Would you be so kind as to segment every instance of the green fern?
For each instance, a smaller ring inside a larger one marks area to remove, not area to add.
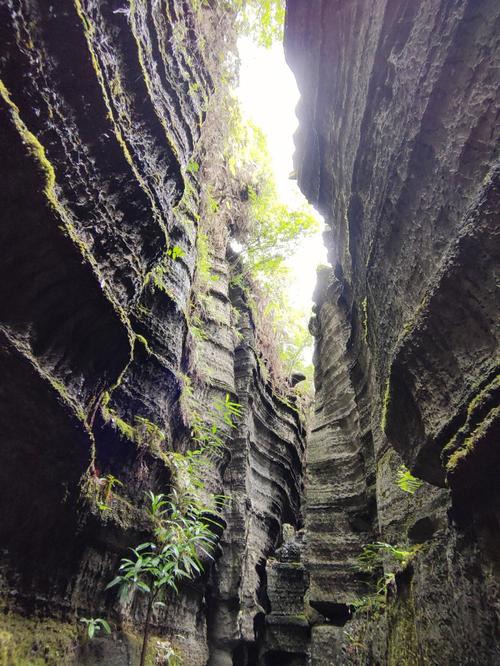
[[[416,551],[416,546],[407,550],[391,544],[383,542],[377,542],[365,545],[361,553],[356,557],[356,570],[366,573],[372,574],[384,567],[384,561],[389,561],[393,564],[396,564],[403,568],[407,565]]]

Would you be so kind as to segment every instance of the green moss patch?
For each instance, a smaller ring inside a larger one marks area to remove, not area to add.
[[[76,655],[78,644],[78,632],[76,624],[69,624],[48,619],[27,618],[11,613],[1,615],[0,624],[0,666],[57,666],[72,662]]]
[[[391,392],[390,377],[386,380],[386,385],[383,400],[382,406],[381,421],[381,429],[386,433],[388,415],[391,399]]]
[[[489,431],[500,415],[500,407],[495,406],[497,392],[500,387],[500,376],[496,376],[488,385],[476,394],[467,407],[467,415],[465,423],[445,446],[442,455],[446,463],[446,469],[448,473],[453,472],[476,448],[479,443],[486,439]]]

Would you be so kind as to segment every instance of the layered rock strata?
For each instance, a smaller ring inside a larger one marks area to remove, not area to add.
[[[499,662],[498,529],[500,495],[498,485],[498,295],[497,284],[500,174],[498,159],[499,113],[500,7],[490,0],[307,2],[288,0],[285,46],[301,92],[296,164],[300,188],[325,216],[330,267],[321,270],[312,329],[316,337],[316,413],[307,452],[305,563],[310,575],[309,602],[313,609],[311,651],[313,664],[493,664]],[[373,542],[383,542],[377,575],[385,577],[380,594],[359,571],[358,555]],[[396,483],[403,464],[424,483],[414,494],[404,493]],[[403,563],[391,562],[389,545],[409,553]]]
[[[136,664],[146,603],[139,593],[122,602],[105,589],[125,551],[148,537],[144,492],[169,492],[171,477],[168,454],[190,448],[193,418],[212,418],[215,404],[227,395],[242,405],[242,418],[236,429],[221,430],[228,448],[206,477],[207,489],[231,496],[214,569],[185,587],[153,616],[151,663],[158,663],[173,645],[188,665],[244,663],[256,649],[266,607],[265,561],[279,544],[282,521],[299,525],[304,434],[295,407],[275,396],[260,372],[251,314],[243,295],[229,293],[232,265],[225,252],[231,224],[216,213],[209,220],[204,205],[214,162],[207,153],[222,154],[212,103],[221,73],[218,68],[230,49],[233,17],[227,8],[173,0],[129,2],[82,0],[60,3],[7,0],[0,5],[0,128],[2,187],[0,211],[0,420],[1,428],[0,505],[1,579],[0,660],[7,664]],[[114,635],[85,643],[77,627],[80,617],[108,618]]]
[[[236,350],[236,388],[245,415],[231,444],[231,459],[225,474],[225,486],[231,498],[228,527],[221,540],[222,554],[216,569],[219,598],[215,604],[211,615],[214,623],[215,649],[210,663],[214,666],[234,665],[241,666],[257,662],[259,651],[265,642],[265,617],[271,608],[267,586],[266,563],[282,539],[281,526],[284,521],[298,527],[301,523],[300,504],[302,493],[302,465],[305,443],[305,433],[293,405],[281,399],[263,379],[255,343],[255,332],[250,312],[237,290],[233,300],[240,313],[241,341]]]
[[[310,637],[309,622],[305,613],[306,607],[304,598],[308,585],[308,572],[301,560],[303,549],[303,531],[296,532],[292,525],[283,524],[283,543],[272,558],[268,559],[266,570],[267,589],[270,605],[270,611],[266,618],[265,640],[260,655],[262,664],[269,665],[281,663],[293,666],[306,666],[309,662],[309,649]]]

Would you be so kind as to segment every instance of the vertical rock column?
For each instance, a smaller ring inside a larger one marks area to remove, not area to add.
[[[303,480],[302,468],[305,445],[305,434],[297,410],[274,392],[271,384],[263,378],[251,312],[244,295],[238,288],[231,293],[232,304],[239,312],[240,339],[235,351],[235,366],[236,388],[243,414],[231,446],[230,459],[224,478],[224,490],[231,498],[227,517],[228,527],[221,538],[222,555],[217,564],[215,580],[216,593],[213,600],[211,636],[213,644],[211,662],[214,666],[233,665],[241,666],[255,662],[263,636],[265,614],[270,610],[266,587],[266,561],[280,543],[282,522],[288,522],[300,527],[300,506]]]
[[[306,537],[305,560],[310,579],[310,585],[307,598],[310,605],[316,612],[312,617],[313,650],[321,654],[314,663],[325,664],[338,656],[334,647],[337,639],[342,638],[342,628],[351,616],[351,603],[364,592],[364,585],[356,576],[356,559],[365,544],[372,540],[375,513],[374,478],[370,472],[370,435],[363,432],[360,405],[363,401],[353,380],[352,374],[355,364],[348,350],[350,330],[349,310],[340,283],[329,268],[322,268],[318,276],[319,282],[315,293],[316,313],[311,322],[311,329],[315,337],[315,379],[316,389],[315,408],[308,440],[305,499],[305,527]],[[330,644],[324,652],[324,642]]]
[[[262,664],[271,666],[278,663],[284,666],[306,666],[309,661],[309,621],[305,614],[305,602],[304,598],[308,585],[308,572],[301,561],[303,548],[303,530],[298,535],[292,525],[283,524],[283,545],[278,549],[273,557],[268,559],[266,568],[267,588],[271,611],[266,617],[265,641],[261,651]]]

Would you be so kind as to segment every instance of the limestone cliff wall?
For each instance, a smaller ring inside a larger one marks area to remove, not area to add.
[[[287,0],[286,55],[300,86],[296,162],[300,188],[325,216],[330,266],[320,271],[312,329],[316,337],[316,411],[307,453],[305,555],[310,577],[308,597],[312,609],[312,664],[495,664],[500,658],[498,635],[499,494],[498,345],[499,172],[498,153],[499,121],[500,6],[489,0],[357,0],[345,3],[339,0]],[[369,587],[355,567],[364,545],[380,541],[412,551],[411,561],[396,571],[389,561],[381,563],[379,575],[396,573],[375,608],[367,609]],[[395,481],[403,463],[425,484],[413,495],[403,492]]]
[[[255,647],[268,603],[265,591],[265,561],[280,542],[282,522],[299,524],[304,432],[293,405],[276,397],[260,373],[251,313],[242,294],[230,292],[231,264],[225,254],[231,219],[200,220],[217,150],[217,111],[211,103],[217,90],[220,63],[230,49],[232,16],[224,7],[173,0],[126,2],[91,0],[64,2],[10,0],[0,3],[0,133],[2,181],[0,211],[0,512],[1,580],[0,658],[1,664],[135,664],[145,607],[139,594],[120,604],[112,591],[104,591],[126,549],[143,541],[149,532],[144,510],[144,492],[169,492],[171,473],[164,454],[189,448],[192,410],[204,418],[227,393],[244,407],[238,428],[223,432],[228,449],[205,481],[210,490],[231,496],[215,565],[203,577],[184,587],[153,620],[155,639],[172,641],[188,665],[244,663]],[[78,617],[105,617],[113,624],[114,636],[82,645],[77,636]],[[106,491],[109,475],[120,482]],[[209,280],[201,279],[209,264]]]

